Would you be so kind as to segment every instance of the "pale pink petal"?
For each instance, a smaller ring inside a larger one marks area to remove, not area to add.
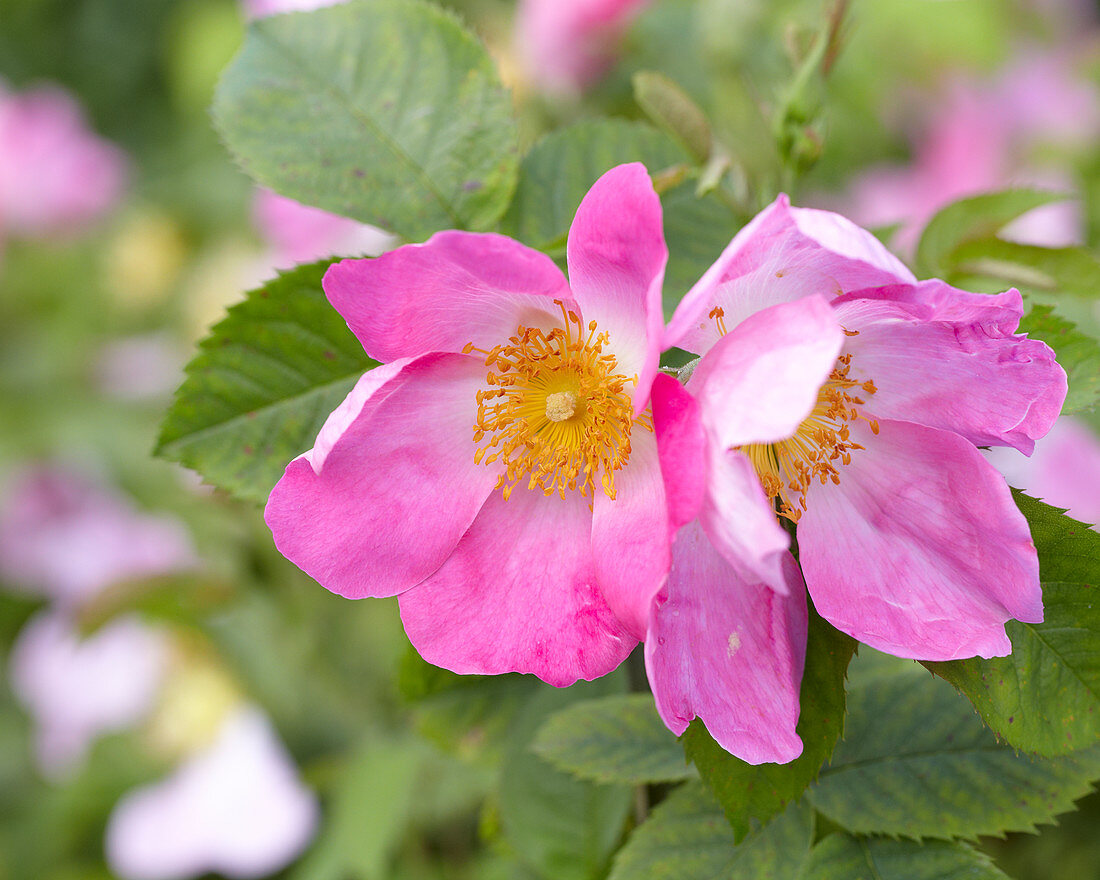
[[[567,252],[570,283],[586,322],[595,320],[599,332],[610,333],[609,349],[616,357],[620,373],[639,376],[633,395],[636,414],[644,411],[661,352],[660,339],[663,323],[661,292],[668,252],[663,238],[661,205],[644,165],[635,163],[618,166],[604,174],[590,189],[578,209],[569,233]]]
[[[706,495],[708,474],[709,450],[707,433],[703,425],[698,401],[673,377],[661,373],[654,381],[652,395],[654,425],[669,515],[669,527],[673,533],[681,526],[695,519],[701,511]]]
[[[372,358],[384,362],[434,351],[460,352],[467,343],[486,350],[506,342],[521,325],[546,329],[563,324],[555,298],[579,313],[563,275],[550,258],[507,237],[495,234],[447,231],[438,233],[423,244],[407,245],[372,259],[343,260],[330,267],[323,279],[324,292]]]
[[[772,503],[765,495],[752,465],[744,455],[735,451],[724,451],[711,439],[710,446],[708,491],[699,519],[710,541],[742,579],[751,583],[766,583],[781,592],[786,590],[788,580],[783,571],[783,560],[790,543],[789,536],[777,522]]]
[[[10,672],[14,693],[27,708],[35,723],[36,756],[42,772],[57,779],[76,771],[92,741],[101,734],[122,730],[138,722],[152,707],[166,668],[168,646],[164,633],[144,625],[135,617],[117,618],[83,640],[72,623],[63,615],[53,611],[36,614],[21,630],[12,649]]]
[[[1100,523],[1100,439],[1084,422],[1064,415],[1057,420],[1050,432],[1038,442],[1030,459],[1009,448],[992,448],[985,452],[986,457],[1006,478],[1010,485],[1052,505],[1066,510],[1068,516],[1094,526]]]
[[[320,815],[315,795],[300,781],[296,767],[264,715],[257,708],[240,708],[225,720],[214,743],[186,761],[167,779],[130,792],[116,805],[109,819],[106,836],[106,857],[113,872],[123,880],[181,880],[213,872],[229,878],[257,878],[267,876],[294,860],[314,835]]]
[[[475,464],[473,436],[477,391],[484,386],[485,368],[476,357],[434,353],[409,362],[367,404],[328,452],[319,475],[305,456],[292,461],[268,500],[265,516],[280,552],[328,589],[350,598],[394,595],[422,581],[447,558],[476,515],[496,481],[500,467]]]
[[[670,526],[656,436],[645,429],[636,426],[631,436],[631,452],[628,464],[615,475],[616,499],[612,500],[600,490],[593,499],[592,548],[597,579],[610,608],[633,636],[639,640],[643,638],[652,600],[667,576],[670,557]]]
[[[840,468],[840,484],[812,485],[807,496],[807,510],[797,526],[800,560],[815,607],[834,626],[876,649],[899,656],[930,660],[1001,656],[1012,650],[1003,625],[1009,618],[1038,623],[1043,615],[1037,556],[1025,521],[1013,502],[1004,480],[968,441],[952,433],[909,423],[883,420],[877,437],[861,422],[852,427],[853,440],[867,447],[852,454],[851,464]]]
[[[689,380],[688,389],[698,396],[706,422],[722,448],[758,443],[770,443],[792,436],[816,405],[819,389],[834,367],[845,337],[832,309],[823,297],[815,296],[771,307],[749,317],[720,339],[702,358]]]
[[[329,6],[338,5],[347,0],[241,0],[241,5],[248,19],[254,19],[276,14],[283,14],[298,11],[308,11]]]
[[[679,736],[695,716],[701,718],[712,736],[726,750],[751,764],[791,761],[802,753],[802,743],[796,732],[799,710],[799,694],[806,649],[807,615],[805,592],[797,565],[789,554],[784,554],[783,571],[789,582],[786,596],[764,585],[743,580],[713,547],[697,523],[680,530],[674,546],[672,571],[668,585],[657,599],[645,643],[646,667],[659,712],[668,727]]]
[[[1014,290],[994,296],[956,290],[937,280],[913,285],[881,289],[853,295],[836,304],[837,317],[848,330],[859,334],[846,339],[845,350],[852,355],[852,378],[873,381],[878,391],[866,397],[865,412],[875,417],[905,420],[956,432],[977,445],[1009,445],[1030,454],[1036,439],[1045,435],[1060,412],[1067,390],[1065,371],[1055,362],[1055,354],[1045,343],[1014,334],[1021,312],[1020,294]]]
[[[400,596],[401,615],[407,634],[419,653],[429,662],[461,674],[533,673],[553,686],[566,686],[580,678],[591,680],[616,668],[637,643],[609,609],[599,590],[590,543],[592,519],[588,499],[573,491],[564,499],[518,485],[507,501],[495,492],[446,563],[431,578]]]
[[[915,280],[910,272],[865,232],[843,218],[826,212],[792,209],[786,196],[782,195],[737,234],[725,251],[682,300],[664,333],[664,347],[677,346],[696,353],[706,352],[722,335],[717,321],[709,316],[712,309],[721,308],[727,331],[763,308],[817,294],[831,298],[854,290]]]

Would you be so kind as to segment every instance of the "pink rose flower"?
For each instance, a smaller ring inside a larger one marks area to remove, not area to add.
[[[647,667],[662,716],[675,732],[699,715],[722,745],[748,760],[788,760],[799,752],[794,730],[805,618],[798,584],[775,513],[797,525],[799,557],[807,588],[819,613],[834,626],[876,649],[904,657],[932,660],[1005,655],[1012,650],[1003,625],[1009,618],[1038,623],[1043,613],[1036,552],[1003,478],[982,457],[977,445],[1011,446],[1029,454],[1057,417],[1066,392],[1066,377],[1046,345],[1014,333],[1023,309],[1018,291],[986,296],[954,289],[940,281],[920,282],[874,238],[838,214],[791,207],[782,196],[745,228],[683,300],[666,330],[664,342],[702,355],[684,390],[665,376],[653,386],[653,406],[673,525],[689,523],[677,536],[668,584],[657,597],[646,640]]]
[[[376,255],[392,246],[394,238],[383,230],[300,203],[265,189],[258,189],[254,200],[253,215],[256,227],[271,247],[270,260],[274,268],[287,269],[297,264],[310,262],[327,257],[357,255]]]
[[[599,79],[614,64],[616,44],[648,0],[520,0],[516,16],[515,44],[522,64],[535,84],[549,94],[568,95],[581,91]]]
[[[557,686],[600,676],[618,665],[645,631],[650,602],[667,571],[669,548],[664,491],[647,403],[659,356],[662,282],[666,258],[660,204],[643,165],[615,167],[595,183],[576,212],[567,247],[570,282],[548,257],[501,235],[449,231],[370,260],[343,260],[324,276],[325,293],[371,356],[384,364],[365,375],[324,425],[313,448],[292,461],[268,500],[265,517],[280,551],[325,587],[348,598],[398,596],[405,630],[425,660],[461,673],[530,672]]]
[[[0,513],[0,574],[14,584],[47,596],[62,607],[73,608],[94,597],[104,588],[121,580],[163,574],[192,567],[197,561],[190,538],[182,524],[170,517],[139,513],[128,500],[79,473],[64,468],[43,466],[15,476]]]
[[[986,458],[1005,475],[1009,484],[1056,507],[1065,509],[1068,515],[1096,528],[1100,520],[1100,438],[1083,422],[1071,416],[1060,417],[1047,436],[1037,443],[1034,454],[1028,459],[1011,449],[989,449]]]
[[[12,91],[0,79],[0,240],[7,236],[38,237],[72,233],[100,217],[117,203],[122,193],[126,175],[126,161],[121,151],[89,130],[79,107],[69,94],[54,86],[42,86],[20,93]]]
[[[283,868],[303,850],[316,831],[319,813],[316,797],[299,779],[297,769],[263,713],[253,708],[241,707],[223,722],[215,742],[182,763],[167,779],[127,793],[113,809],[107,826],[106,853],[112,872],[124,880],[181,880],[214,872],[229,878],[259,878]]]

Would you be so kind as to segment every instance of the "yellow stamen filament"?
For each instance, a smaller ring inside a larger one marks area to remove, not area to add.
[[[750,459],[760,479],[766,495],[775,502],[778,515],[797,523],[806,508],[806,494],[813,482],[840,484],[840,473],[837,467],[850,464],[853,452],[865,448],[851,439],[849,423],[861,419],[867,422],[874,435],[879,431],[878,423],[862,414],[858,408],[866,403],[857,390],[871,396],[878,391],[872,380],[858,381],[849,377],[851,353],[840,357],[827,380],[819,391],[817,404],[792,437],[774,444],[753,444],[738,448]]]
[[[594,320],[584,328],[578,316],[557,300],[565,326],[548,331],[521,325],[507,343],[487,351],[468,343],[463,352],[483,354],[490,371],[485,378],[488,388],[477,392],[477,420],[474,428],[475,462],[487,464],[502,460],[506,468],[496,484],[506,501],[519,481],[525,478],[528,489],[541,488],[546,496],[579,489],[583,496],[594,495],[597,483],[611,500],[616,498],[615,475],[629,460],[631,430],[635,423],[653,431],[650,414],[634,419],[629,385],[638,378],[619,375],[614,355],[602,353],[610,341],[607,332],[598,333]]]

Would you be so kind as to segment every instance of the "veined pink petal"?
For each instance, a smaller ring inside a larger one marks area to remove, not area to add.
[[[802,743],[796,732],[799,709],[799,693],[806,649],[807,617],[805,594],[796,562],[786,553],[782,569],[790,584],[784,596],[767,586],[743,580],[714,549],[697,522],[682,528],[675,541],[670,581],[656,601],[645,643],[646,669],[661,718],[674,733],[681,734],[693,718],[700,717],[715,740],[728,751],[751,764],[792,761],[802,752]]]
[[[909,421],[956,432],[977,445],[1008,445],[1030,454],[1036,439],[1045,435],[1060,412],[1067,390],[1065,371],[1055,362],[1055,354],[1045,343],[1014,334],[1022,308],[1019,293],[1013,290],[997,295],[971,294],[951,287],[937,280],[852,294],[836,304],[837,317],[846,328],[859,334],[846,339],[845,351],[852,355],[853,376],[874,381],[877,390],[863,409],[871,416]]]
[[[707,316],[714,307],[723,309],[725,327],[730,330],[749,316],[768,307],[815,294],[831,297],[867,287],[914,281],[912,274],[868,233],[834,213],[792,209],[786,196],[782,195],[737,234],[718,260],[686,294],[664,332],[663,347],[677,346],[696,353],[706,352],[722,336],[716,322]]]
[[[404,246],[373,259],[343,260],[330,267],[323,279],[324,292],[372,358],[384,362],[434,351],[460,352],[467,343],[486,350],[506,342],[521,325],[546,329],[563,324],[555,298],[580,314],[562,273],[550,258],[507,237],[495,234],[447,231],[438,233],[423,244]]]
[[[840,468],[840,485],[812,485],[807,496],[807,510],[798,525],[800,559],[809,591],[820,614],[837,628],[879,650],[899,656],[930,660],[1001,656],[1012,650],[1003,625],[1009,618],[1038,623],[1043,615],[1037,556],[1025,521],[1013,502],[1004,480],[969,442],[955,434],[910,423],[882,420],[877,437],[862,422],[852,424],[852,439],[866,447],[852,454],[851,464]]]
[[[189,758],[166,779],[127,793],[111,812],[106,835],[106,854],[113,873],[125,880],[181,880],[214,872],[229,878],[260,878],[279,870],[301,852],[316,831],[319,815],[316,797],[300,780],[295,765],[264,715],[257,709],[245,706],[226,718],[214,744]]]
[[[281,553],[328,589],[350,598],[394,595],[422,581],[447,558],[476,515],[500,473],[499,465],[475,465],[473,436],[477,391],[484,386],[485,368],[477,358],[450,354],[429,354],[408,363],[371,400],[329,450],[319,474],[305,456],[292,461],[270,497],[264,515]]]
[[[707,434],[703,425],[698,402],[676,379],[664,374],[657,376],[653,384],[652,401],[655,432],[669,513],[669,528],[673,533],[681,526],[693,520],[700,514],[707,490],[709,451]]]
[[[604,174],[591,188],[580,205],[570,229],[567,248],[570,283],[586,322],[596,320],[597,331],[610,333],[609,350],[615,354],[620,372],[628,376],[637,374],[638,381],[632,396],[636,415],[644,410],[659,360],[661,331],[663,322],[661,291],[668,254],[663,235],[661,206],[645,167],[638,162],[619,166]]]
[[[664,583],[670,561],[670,539],[662,537],[671,533],[656,437],[650,431],[636,427],[631,435],[631,455],[627,466],[615,474],[616,498],[613,502],[604,492],[598,492],[593,500],[592,534],[591,539],[596,575],[603,595],[609,606],[633,637],[640,640],[645,636],[646,623],[653,598]]]
[[[500,493],[492,494],[469,530],[442,567],[422,584],[400,596],[401,617],[410,640],[426,661],[462,674],[533,673],[553,686],[567,686],[580,678],[591,680],[616,668],[636,643],[603,600],[596,577],[590,538],[592,518],[587,499],[574,492],[563,499],[518,485],[506,502]]]
[[[764,309],[751,316],[727,333],[702,357],[687,386],[699,398],[705,421],[722,448],[758,443],[770,443],[790,437],[815,407],[819,389],[833,368],[845,338],[834,313],[824,297],[814,296]]]
[[[783,572],[783,559],[790,544],[789,536],[777,522],[772,504],[765,495],[752,465],[744,455],[735,451],[723,451],[712,439],[710,443],[708,491],[699,519],[710,541],[742,579],[750,583],[765,583],[782,592],[787,588],[788,579]]]

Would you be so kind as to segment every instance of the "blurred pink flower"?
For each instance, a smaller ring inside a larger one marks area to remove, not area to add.
[[[329,6],[338,5],[346,0],[241,0],[241,4],[246,16],[250,19],[262,18],[270,15],[286,13],[297,11],[308,11]]]
[[[45,610],[32,618],[20,631],[13,646],[9,670],[14,692],[34,718],[36,759],[44,774],[55,779],[68,775],[81,764],[92,741],[103,733],[126,729],[142,719],[151,709],[165,670],[168,644],[164,634],[131,617],[115,619],[87,638],[81,638],[66,614]]]
[[[858,222],[871,228],[902,224],[893,242],[901,252],[912,255],[924,226],[938,210],[958,199],[1011,186],[1030,186],[1070,192],[1073,184],[1062,171],[1036,164],[1035,149],[1045,144],[1079,149],[1100,134],[1100,103],[1095,86],[1075,77],[1066,58],[1026,52],[995,83],[958,78],[951,82],[946,95],[935,106],[926,128],[915,137],[913,163],[908,166],[881,166],[869,169],[855,182],[844,210]],[[1080,208],[1066,200],[1031,212],[1006,230],[1006,237],[1047,246],[1064,246],[1081,241]]]
[[[1011,449],[989,449],[985,455],[1006,477],[1009,484],[1054,506],[1068,510],[1067,514],[1096,528],[1100,520],[1100,437],[1083,422],[1073,417],[1062,416],[1055,424],[1047,436],[1037,443],[1034,454],[1028,459]]]
[[[7,492],[0,514],[0,575],[19,586],[44,595],[64,607],[71,608],[92,598],[105,587],[120,580],[162,574],[194,566],[196,559],[190,537],[181,523],[171,517],[140,513],[125,498],[70,469],[54,466],[41,466],[17,475]]]
[[[21,93],[13,91],[0,79],[0,240],[8,236],[39,237],[70,233],[94,221],[115,205],[122,195],[126,174],[126,161],[121,151],[89,130],[79,107],[71,96],[56,86],[41,86]]]
[[[449,231],[370,260],[344,260],[331,267],[324,279],[325,293],[371,356],[384,364],[365,375],[323,426],[313,449],[292,461],[268,500],[265,517],[280,551],[325,587],[348,598],[399,595],[404,629],[425,660],[461,673],[530,672],[557,686],[603,675],[618,665],[644,633],[650,599],[666,575],[669,549],[664,494],[646,402],[658,361],[662,283],[667,254],[662,232],[660,203],[643,165],[613,168],[595,183],[577,210],[567,244],[569,283],[551,259],[501,235]]]
[[[676,538],[671,575],[655,604],[646,639],[647,666],[663,719],[676,732],[698,715],[724,747],[748,760],[790,760],[799,750],[794,727],[804,616],[781,528],[760,518],[776,512],[797,524],[799,560],[814,607],[828,622],[870,646],[899,656],[933,660],[1003,655],[1012,650],[1003,625],[1009,618],[1038,622],[1043,615],[1036,548],[1003,479],[981,456],[977,445],[1012,446],[1028,454],[1056,419],[1066,392],[1066,377],[1046,345],[1014,333],[1023,310],[1018,291],[985,296],[954,289],[939,280],[920,282],[871,235],[835,213],[791,208],[782,196],[748,225],[682,301],[665,332],[664,343],[703,355],[683,388],[663,377],[652,389],[655,424],[673,525],[690,523]]]
[[[286,269],[298,264],[335,256],[363,256],[379,254],[393,245],[394,237],[378,228],[302,204],[265,189],[258,189],[253,206],[254,223],[271,248],[270,260],[274,268]]]
[[[540,89],[550,94],[567,95],[581,91],[599,79],[614,63],[616,46],[632,21],[649,0],[520,0],[516,15],[515,42],[520,61],[531,79]]]
[[[257,708],[241,707],[225,719],[213,744],[188,758],[167,779],[130,792],[119,801],[109,819],[106,837],[106,856],[112,871],[124,880],[181,880],[214,872],[229,878],[265,877],[286,865],[304,849],[316,830],[319,812],[316,796],[299,780],[297,768],[264,715]]]

